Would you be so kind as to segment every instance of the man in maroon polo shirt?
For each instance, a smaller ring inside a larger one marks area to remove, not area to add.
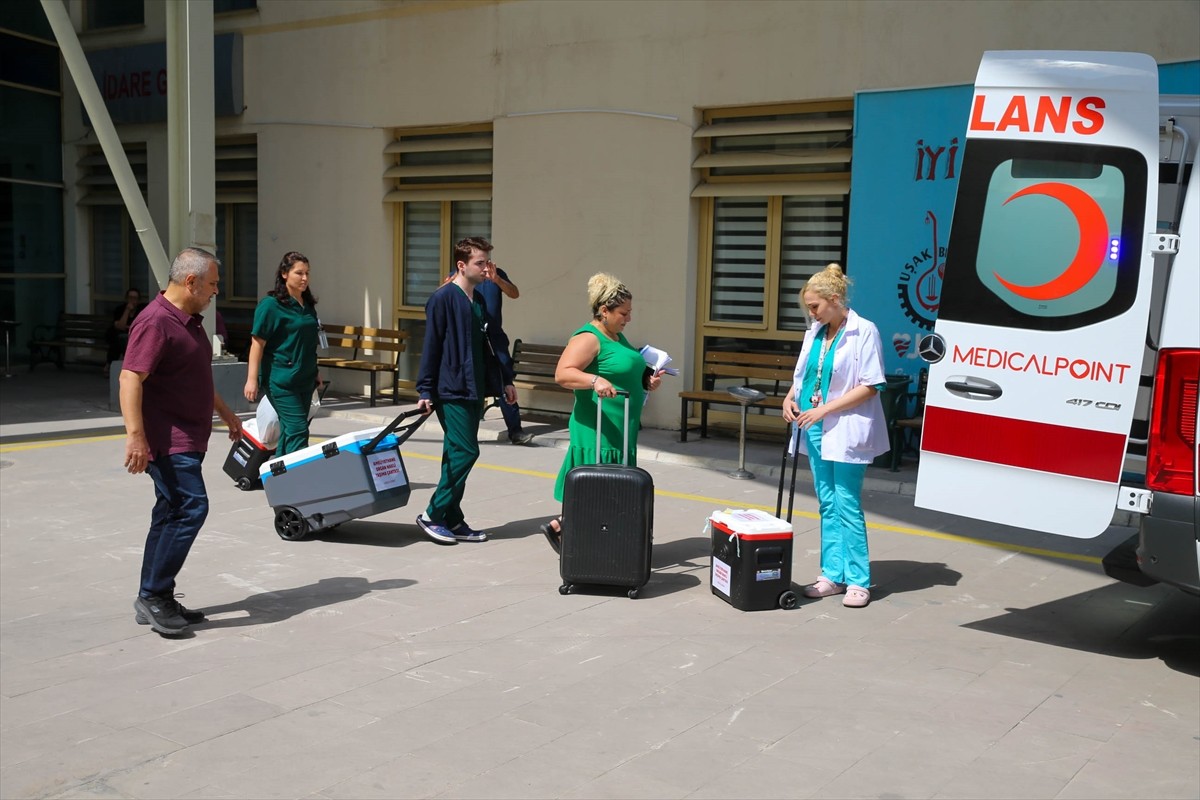
[[[215,391],[211,367],[212,346],[202,326],[202,313],[217,293],[219,261],[211,254],[198,248],[187,248],[178,255],[170,267],[168,286],[149,303],[131,325],[123,368],[119,377],[121,409],[127,433],[124,465],[132,475],[148,471],[154,483],[156,498],[145,546],[139,592],[134,604],[135,620],[166,636],[183,635],[190,625],[204,620],[203,612],[187,609],[175,599],[175,580],[208,513],[208,500],[201,467],[211,433],[214,408],[228,428],[231,441],[240,438],[241,422]]]

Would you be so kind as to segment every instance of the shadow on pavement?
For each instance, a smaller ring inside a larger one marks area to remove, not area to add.
[[[871,593],[873,600],[878,600],[893,594],[924,590],[936,586],[956,586],[962,577],[961,573],[940,562],[922,562],[902,560],[878,561],[873,560],[870,567],[872,580]]]
[[[651,599],[665,596],[689,589],[699,584],[701,580],[697,576],[685,573],[665,573],[652,571],[649,581],[639,590],[638,599]],[[571,594],[607,597],[625,597],[629,587],[601,585],[578,584],[573,584]]]
[[[12,424],[92,419],[121,424],[119,411],[109,408],[109,380],[102,374],[100,365],[81,365],[69,364],[61,370],[52,365],[44,365],[30,373],[27,365],[13,365],[13,377],[3,381],[3,402],[0,406],[0,423],[7,425]]]
[[[200,608],[210,619],[196,626],[208,629],[248,626],[275,623],[317,608],[333,605],[361,597],[373,591],[385,591],[414,585],[417,581],[406,579],[388,579],[372,582],[360,577],[335,577],[321,579],[316,583],[283,590],[252,595],[238,602]],[[212,618],[243,611],[245,616],[225,618]]]
[[[702,537],[691,537],[672,541],[654,544],[652,558],[652,569],[660,569],[677,566],[708,570],[710,566],[710,559],[712,552],[712,546],[709,539]]]
[[[1200,629],[1195,625],[1200,612],[1200,598],[1163,586],[1144,588],[1116,583],[1028,608],[1008,608],[1003,615],[966,624],[966,628],[1104,655],[1133,659],[1159,659],[1172,669],[1193,676],[1200,676]]]
[[[315,541],[383,547],[404,547],[420,542],[429,541],[414,523],[400,523],[369,520],[352,520],[333,527],[310,533],[297,543],[308,541]]]

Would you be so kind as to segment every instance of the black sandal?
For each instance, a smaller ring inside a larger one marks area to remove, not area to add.
[[[538,527],[544,535],[552,548],[556,554],[561,554],[561,530],[556,531],[551,523],[553,521],[544,523]]]

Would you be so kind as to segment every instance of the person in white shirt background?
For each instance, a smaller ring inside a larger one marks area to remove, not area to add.
[[[849,281],[838,264],[831,264],[810,278],[800,294],[801,305],[807,309],[811,322],[805,336],[794,374],[793,390],[783,404],[783,418],[799,427],[798,448],[809,457],[821,518],[821,575],[803,590],[806,597],[815,598],[844,594],[844,607],[863,608],[870,602],[870,567],[865,518],[860,504],[866,468],[874,458],[890,449],[880,393],[886,386],[880,336],[875,325],[847,307]]]

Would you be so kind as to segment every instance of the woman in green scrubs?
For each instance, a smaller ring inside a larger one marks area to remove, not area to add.
[[[279,416],[280,436],[276,449],[277,455],[282,455],[307,447],[309,434],[308,419],[312,393],[321,384],[317,372],[317,352],[320,328],[315,308],[317,301],[309,287],[310,264],[302,253],[291,251],[284,255],[277,270],[274,289],[257,304],[251,333],[252,338],[248,361],[248,375],[243,394],[251,403],[258,399],[260,386]]]

